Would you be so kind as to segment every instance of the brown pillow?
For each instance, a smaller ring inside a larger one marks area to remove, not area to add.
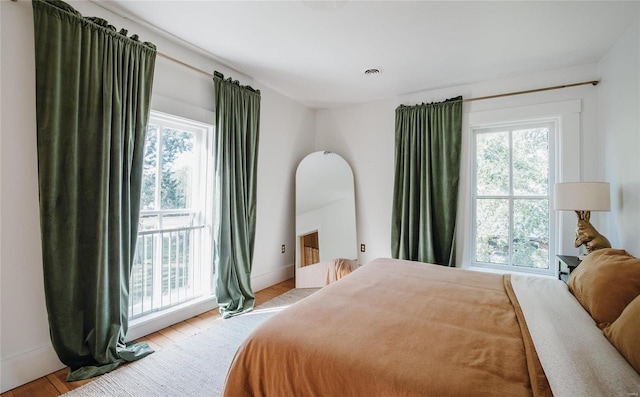
[[[616,321],[604,329],[604,334],[609,340],[628,361],[639,374],[640,372],[640,296],[633,300],[625,309]]]
[[[634,257],[623,250],[607,248],[594,251],[589,254],[571,274],[567,284],[571,292],[601,328],[605,327],[616,320],[628,304],[640,294],[640,259]]]

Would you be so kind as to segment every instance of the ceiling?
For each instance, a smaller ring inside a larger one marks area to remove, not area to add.
[[[94,0],[99,5],[120,15],[149,24],[204,51],[223,64],[249,76],[258,82],[310,107],[321,108],[376,100],[415,92],[460,85],[599,61],[624,30],[640,16],[640,1],[590,1],[368,1],[350,0],[340,7],[320,9],[300,0],[280,1],[242,1]],[[382,73],[365,76],[364,70],[377,67]]]

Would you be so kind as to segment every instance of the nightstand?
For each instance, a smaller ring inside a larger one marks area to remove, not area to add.
[[[571,272],[580,265],[581,261],[577,256],[556,255],[558,259],[559,265],[559,273],[558,278],[566,283],[568,279]]]

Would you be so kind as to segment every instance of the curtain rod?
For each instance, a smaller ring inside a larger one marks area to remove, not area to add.
[[[497,98],[516,95],[531,93],[539,92],[558,89],[566,88],[583,85],[591,85],[596,86],[599,82],[599,80],[595,80],[591,81],[588,81],[576,83],[547,87],[535,89],[513,92],[493,95],[480,97],[468,98],[463,99],[463,102],[469,102],[473,101]]]
[[[188,68],[211,78],[216,77],[216,76],[224,80],[224,76],[221,72],[214,71],[214,73],[210,73],[198,68],[172,57],[157,51],[157,55],[158,55]],[[251,91],[255,93],[260,94],[260,90],[255,89],[248,85],[242,87]],[[240,85],[238,81],[234,81],[235,84]]]
[[[157,54],[158,55],[164,58],[172,61],[188,68],[195,71],[205,75],[209,77],[213,78],[213,73],[207,72],[203,70],[188,64],[184,62],[170,56],[162,53],[158,51]]]
[[[468,102],[480,100],[491,99],[510,96],[553,90],[585,85],[591,85],[596,86],[599,82],[599,80],[591,80],[593,81],[588,81],[563,85],[560,85],[528,90],[505,93],[487,96],[467,98],[463,98],[462,102]],[[209,77],[213,77],[213,74],[200,69],[160,52],[157,52],[158,55],[163,57]]]

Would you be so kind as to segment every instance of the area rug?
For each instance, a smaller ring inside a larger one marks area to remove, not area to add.
[[[312,294],[318,289],[308,289],[293,289],[259,306],[251,312],[225,320],[218,320],[209,328],[150,355],[138,361],[131,363],[63,395],[67,397],[129,396],[142,397],[178,396],[182,397],[221,396],[227,371],[237,349],[253,329],[270,317],[292,304]]]

